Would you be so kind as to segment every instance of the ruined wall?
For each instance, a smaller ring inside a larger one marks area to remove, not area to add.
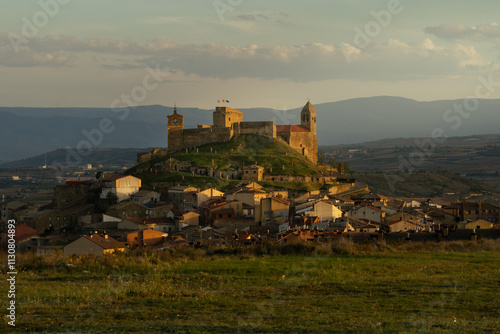
[[[159,148],[156,149],[150,152],[142,153],[137,153],[137,164],[138,164],[151,160],[151,159],[167,155],[167,151],[163,149]]]
[[[275,138],[276,138],[276,122],[272,121],[265,121],[261,122],[241,122],[239,125],[239,134],[253,134],[269,136]]]

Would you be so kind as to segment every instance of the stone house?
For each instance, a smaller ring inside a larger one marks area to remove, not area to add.
[[[398,221],[392,222],[384,224],[384,225],[388,230],[388,231],[392,233],[395,232],[404,232],[415,231],[419,230],[420,226],[414,223],[406,221],[400,220]]]
[[[243,172],[242,176],[242,180],[259,181],[263,180],[264,169],[265,168],[257,165],[249,165],[251,166],[246,166],[242,168]]]
[[[84,255],[94,255],[98,256],[106,254],[110,254],[119,251],[123,252],[126,248],[125,243],[120,242],[107,235],[94,234],[90,236],[83,236],[67,245],[63,247],[63,251],[65,256],[70,256],[75,255],[79,256]]]
[[[279,217],[288,217],[290,209],[290,202],[280,198],[274,197],[268,198],[262,198],[261,201],[260,206],[255,207],[255,221],[258,222],[266,223]]]
[[[155,203],[160,202],[160,198],[161,194],[157,192],[148,190],[141,190],[135,193],[134,193],[130,196],[131,200],[142,205],[148,204],[151,203]]]
[[[180,208],[184,210],[184,205],[187,201],[187,205],[192,206],[197,203],[193,195],[199,191],[199,189],[194,187],[186,186],[176,186],[168,188],[168,201]]]
[[[455,203],[445,206],[442,208],[444,212],[460,217],[460,220],[464,221],[467,220],[483,220],[495,223],[500,221],[500,207],[492,204],[479,202],[464,202]]]
[[[142,218],[146,217],[146,211],[149,209],[139,203],[128,201],[130,202],[122,202],[112,206],[108,208],[106,212],[107,214],[121,219],[132,218]]]
[[[142,247],[153,246],[163,242],[163,238],[168,235],[158,230],[146,229],[148,230],[143,230],[137,231],[127,234],[126,240],[129,246],[136,247]]]

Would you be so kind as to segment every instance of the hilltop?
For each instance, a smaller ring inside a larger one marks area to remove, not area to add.
[[[192,149],[158,157],[137,165],[126,172],[141,178],[144,186],[159,182],[176,182],[194,185],[227,184],[227,181],[205,176],[193,176],[186,172],[175,173],[163,171],[159,173],[150,172],[153,166],[163,162],[175,161],[180,162],[188,162],[195,166],[218,169],[237,169],[242,166],[247,166],[255,164],[265,168],[266,172],[275,175],[288,175],[292,176],[313,175],[321,173],[320,169],[288,145],[278,140],[268,137],[256,135],[242,135],[225,142],[208,144]],[[308,185],[297,182],[260,182],[266,185],[274,185],[294,189],[307,189]],[[319,185],[311,185],[319,189]],[[232,182],[239,182],[238,179]]]

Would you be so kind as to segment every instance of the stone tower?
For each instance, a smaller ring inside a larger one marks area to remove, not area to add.
[[[183,116],[177,113],[176,106],[174,106],[174,110],[173,114],[167,116],[168,120],[167,128],[168,134],[168,152],[174,152],[183,148],[184,148],[183,137]]]
[[[313,105],[308,101],[301,111],[301,126],[305,128],[311,132],[315,137],[316,135],[316,111]]]
[[[306,156],[312,161],[316,163],[317,162],[318,146],[317,134],[316,125],[316,111],[313,105],[308,101],[301,111],[301,126],[309,131],[309,138],[306,139],[307,143],[303,143],[307,151]]]

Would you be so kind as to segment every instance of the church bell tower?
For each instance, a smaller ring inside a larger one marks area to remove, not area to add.
[[[168,121],[167,125],[168,147],[168,152],[173,152],[179,149],[182,149],[183,141],[183,116],[177,113],[176,105],[174,105],[174,109],[173,114],[167,116]]]

